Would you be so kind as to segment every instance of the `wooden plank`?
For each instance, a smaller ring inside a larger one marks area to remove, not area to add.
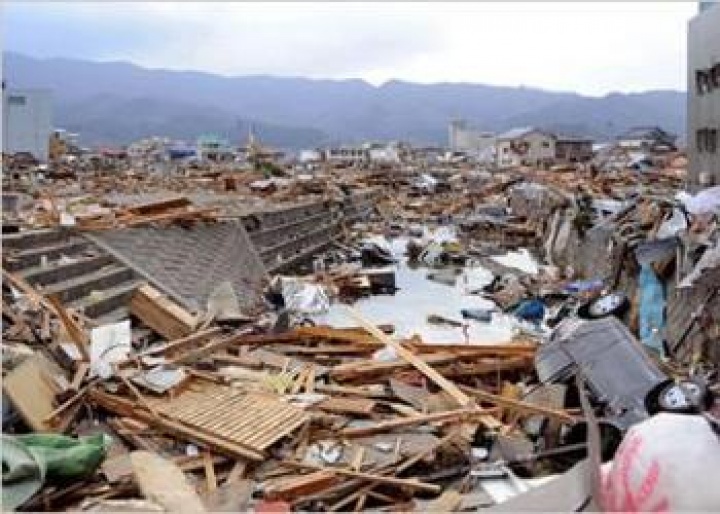
[[[306,393],[310,393],[310,394],[314,393],[315,387],[316,369],[316,365],[310,365],[306,381],[305,389]]]
[[[43,306],[56,314],[54,306],[49,302],[29,284],[22,278],[14,274],[7,271],[3,267],[2,272],[3,280],[11,285],[25,295],[35,309],[41,306]]]
[[[175,197],[137,204],[124,208],[124,211],[132,215],[141,216],[165,211],[172,209],[184,208],[192,205],[192,202],[186,196],[175,196]]]
[[[57,426],[52,424],[50,420],[54,411],[54,396],[61,391],[53,382],[43,359],[38,354],[29,357],[7,375],[3,380],[3,389],[13,405],[30,428],[38,432],[48,432],[57,431]]]
[[[52,306],[66,332],[72,341],[76,345],[84,360],[89,362],[90,358],[89,353],[90,337],[68,313],[57,295],[51,295],[46,298]]]
[[[305,385],[307,379],[307,375],[311,372],[309,366],[304,366],[300,371],[295,379],[290,391],[291,394],[298,394]]]
[[[258,359],[246,355],[244,356],[238,356],[226,354],[219,355],[213,355],[212,359],[215,364],[221,366],[238,366],[250,369],[262,369],[262,362]]]
[[[264,489],[264,498],[272,500],[286,500],[290,501],[309,494],[314,494],[325,489],[338,481],[337,474],[327,470],[318,470],[309,474],[287,478],[277,480],[266,485]]]
[[[168,364],[173,365],[184,364],[188,364],[219,351],[220,350],[236,344],[244,339],[251,329],[247,329],[229,336],[210,341],[206,345],[192,349],[186,353],[177,356],[169,360]]]
[[[528,414],[532,414],[544,416],[555,419],[566,424],[573,424],[580,419],[565,412],[539,406],[534,404],[497,395],[462,385],[461,389],[480,400],[513,410]]]
[[[400,418],[378,423],[372,426],[367,427],[347,428],[340,431],[341,435],[348,438],[355,437],[364,437],[384,433],[400,428],[434,422],[444,421],[476,419],[491,414],[493,410],[483,410],[471,407],[445,412],[436,413],[417,416]]]
[[[160,335],[170,340],[182,338],[189,335],[195,327],[197,322],[196,318],[180,306],[172,301],[157,290],[148,284],[143,284],[136,289],[129,303],[130,312]]]
[[[82,399],[83,399],[89,388],[92,385],[101,379],[98,377],[92,380],[86,385],[76,392],[72,397],[68,399],[46,416],[44,422],[51,424],[55,424],[57,419],[72,406]]]
[[[355,381],[375,379],[379,375],[387,375],[395,371],[412,368],[413,364],[404,359],[398,359],[382,362],[371,359],[348,362],[334,366],[330,372],[333,379],[343,381]],[[453,365],[459,362],[466,362],[475,363],[480,359],[487,357],[487,352],[483,349],[467,348],[463,350],[429,352],[415,357],[429,366]],[[511,369],[532,361],[529,354],[518,356],[508,357],[501,359],[492,359],[487,362],[478,362],[479,373],[511,365]]]
[[[211,492],[217,489],[217,479],[215,473],[213,458],[212,454],[209,451],[205,451],[203,457],[203,461],[206,479],[207,489],[208,492]]]
[[[376,402],[370,399],[356,398],[330,398],[319,403],[315,407],[321,410],[329,412],[345,414],[351,414],[363,416],[368,416],[372,414],[376,406]]]
[[[333,357],[337,358],[346,355],[369,355],[373,353],[377,350],[377,345],[369,346],[347,345],[330,345],[325,342],[318,346],[280,345],[276,345],[272,348],[281,353],[290,355],[309,356],[316,358],[323,356]]]
[[[69,389],[73,391],[78,391],[81,385],[88,373],[90,368],[89,362],[80,362],[77,368],[71,383],[70,384]]]
[[[188,482],[182,471],[171,461],[163,458],[156,454],[145,451],[135,451],[130,454],[130,458],[137,485],[144,497],[160,505],[168,512],[187,513],[205,512],[204,505],[192,486]]]
[[[462,354],[471,352],[478,357],[489,357],[534,356],[537,350],[537,344],[527,341],[519,341],[505,344],[489,343],[451,344],[439,344],[425,343],[421,344],[410,342],[404,344],[417,354],[439,353],[450,352],[458,352]]]
[[[192,471],[196,471],[204,469],[206,465],[205,458],[206,452],[201,453],[203,454],[193,456],[183,455],[173,458],[174,463],[184,472]],[[220,465],[226,462],[227,458],[220,456],[212,456],[211,462],[215,465]]]
[[[383,388],[378,388],[374,390],[366,387],[360,387],[342,386],[334,384],[316,384],[315,389],[319,392],[324,393],[344,395],[353,396],[357,396],[365,398],[380,399],[390,399],[392,396],[385,392]]]
[[[441,491],[441,486],[422,482],[416,479],[402,479],[394,477],[378,475],[350,470],[350,469],[324,467],[292,461],[281,461],[283,466],[291,467],[301,469],[310,469],[318,471],[328,471],[340,475],[354,478],[358,478],[380,484],[390,485],[429,492],[436,493]]]
[[[353,457],[351,464],[351,468],[356,471],[361,470],[364,459],[365,450],[365,446],[357,446],[356,451]]]
[[[171,356],[176,353],[189,347],[193,347],[204,340],[220,334],[222,331],[222,327],[212,327],[205,330],[199,331],[185,337],[171,341],[163,345],[151,348],[137,354],[137,357],[152,355],[162,354],[166,356]]]

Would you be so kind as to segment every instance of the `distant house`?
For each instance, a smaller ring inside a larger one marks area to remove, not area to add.
[[[534,127],[512,129],[497,136],[496,149],[496,156],[498,167],[505,168],[526,165],[542,165],[552,163],[555,158],[555,137],[550,133]]]
[[[431,146],[424,146],[422,147],[415,147],[410,150],[409,154],[412,161],[425,165],[433,165],[442,161],[445,151],[443,148]]]
[[[399,143],[390,143],[386,144],[376,143],[364,145],[368,152],[368,159],[375,164],[399,164],[401,161],[401,154],[403,149]]]
[[[555,137],[555,160],[571,163],[576,162],[586,162],[593,158],[593,140],[588,138],[559,135]]]
[[[228,142],[228,141],[214,134],[204,134],[199,137],[196,144],[198,157],[204,161],[212,161],[216,162],[225,161],[231,161],[234,157],[234,151]]]
[[[641,126],[635,127],[620,135],[617,139],[618,145],[622,148],[632,150],[658,152],[677,150],[676,145],[677,136],[669,133],[657,126]]]
[[[322,154],[320,150],[314,149],[305,149],[300,152],[298,159],[301,163],[305,164],[310,163],[319,163],[322,159]]]

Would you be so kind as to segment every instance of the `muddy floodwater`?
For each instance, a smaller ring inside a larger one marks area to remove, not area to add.
[[[462,319],[461,309],[490,309],[494,307],[493,302],[469,293],[491,282],[494,275],[479,265],[461,267],[454,286],[444,284],[426,278],[429,272],[438,271],[422,266],[413,268],[407,265],[404,255],[407,239],[397,238],[389,241],[393,252],[399,263],[391,267],[395,270],[398,291],[393,295],[375,295],[358,300],[353,306],[368,320],[377,324],[393,324],[396,329],[395,336],[406,338],[418,333],[426,343],[459,344],[468,340],[473,344],[504,342],[512,338],[515,326],[514,319],[499,312],[492,313],[492,320],[488,322]],[[346,315],[338,305],[333,305],[328,313],[312,317],[316,322],[337,327],[357,326],[355,322]],[[525,252],[514,252],[497,258],[497,262],[533,273],[538,267]],[[428,315],[437,315],[467,324],[467,338],[463,328],[429,323],[427,319]]]

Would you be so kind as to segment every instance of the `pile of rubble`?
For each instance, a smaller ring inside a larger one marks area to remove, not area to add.
[[[63,226],[77,234],[110,232],[142,225],[158,229],[220,223],[232,210],[219,197],[243,203],[246,195],[265,204],[316,198],[343,204],[349,191],[385,186],[372,216],[359,223],[340,217],[342,228],[317,247],[312,273],[256,277],[263,289],[239,291],[236,282],[213,283],[204,310],[191,310],[156,282],[133,276],[123,289],[128,299],[112,319],[78,307],[77,294],[95,295],[80,274],[81,264],[108,265],[126,281],[130,275],[105,252],[72,259],[62,253],[77,241],[44,250],[16,249],[3,254],[3,508],[25,510],[156,511],[307,511],[644,510],[701,509],[718,503],[712,486],[695,496],[676,494],[682,474],[696,473],[700,482],[712,475],[686,455],[703,455],[711,465],[720,461],[716,438],[720,319],[720,189],[680,194],[680,177],[672,170],[654,177],[625,171],[594,177],[576,173],[537,171],[480,174],[464,170],[447,179],[447,190],[425,190],[411,173],[394,176],[365,172],[284,181],[224,174],[179,178],[139,176],[138,183],[176,194],[139,203],[119,201],[138,186],[95,175],[81,179],[91,194],[85,202],[61,179],[27,191],[30,200],[13,208],[16,231]],[[496,313],[513,318],[517,328],[509,340],[479,342],[466,337],[444,345],[373,323],[347,303],[396,292],[395,270],[407,264],[427,269],[428,280],[454,287],[465,266],[482,266],[493,278],[466,296],[493,302],[489,311],[470,304],[458,314],[462,321],[430,314],[427,321],[465,330],[470,323],[491,323]],[[540,262],[532,272],[501,263],[495,257],[516,248],[529,248]],[[353,325],[341,328],[314,323],[314,314],[337,308]],[[649,459],[663,490],[633,476]],[[383,242],[400,238],[407,242],[407,256],[392,255]],[[53,286],[57,267],[72,271],[62,289]],[[652,442],[668,440],[672,432],[684,456]],[[295,222],[282,219],[262,237]],[[198,254],[220,253],[220,248],[196,248]]]

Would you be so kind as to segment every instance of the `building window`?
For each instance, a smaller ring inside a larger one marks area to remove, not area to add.
[[[699,153],[717,153],[718,147],[718,131],[715,127],[711,129],[707,128],[696,130],[696,147]]]
[[[706,93],[709,93],[716,89],[720,88],[720,63],[713,65],[712,68],[696,70],[695,74],[696,86],[697,95],[702,95]]]
[[[14,95],[10,95],[7,100],[9,105],[26,105],[26,97],[24,96]]]
[[[542,143],[542,147],[544,148],[548,148],[550,147],[550,143],[547,141],[543,141]]]
[[[707,151],[711,153],[716,153],[718,145],[718,130],[714,128],[709,130],[708,131]]]
[[[711,82],[714,88],[720,88],[720,63],[717,63],[712,67],[711,72]]]

